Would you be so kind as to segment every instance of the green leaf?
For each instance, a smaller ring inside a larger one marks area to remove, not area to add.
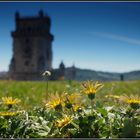
[[[108,113],[107,110],[106,110],[103,108],[98,108],[97,111],[101,113],[103,116],[107,116]]]
[[[132,138],[136,137],[137,129],[136,125],[137,125],[136,119],[130,118],[126,118],[124,124],[124,126],[122,130],[122,137],[129,138],[127,137]]]

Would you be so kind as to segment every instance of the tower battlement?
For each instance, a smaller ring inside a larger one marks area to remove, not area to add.
[[[49,38],[52,42],[53,38],[53,35],[50,34],[51,22],[50,17],[48,15],[44,15],[43,11],[40,11],[38,16],[20,16],[19,12],[16,12],[15,16],[16,26],[16,30],[11,32],[12,37],[18,37],[22,36],[21,37],[26,35],[27,36],[40,36],[44,37],[42,36]]]

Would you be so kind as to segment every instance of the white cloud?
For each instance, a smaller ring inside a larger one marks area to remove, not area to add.
[[[88,34],[93,35],[94,35],[107,38],[110,39],[121,41],[132,44],[136,45],[140,45],[140,40],[134,39],[135,38],[130,38],[126,36],[123,36],[109,33],[101,32],[91,32]]]

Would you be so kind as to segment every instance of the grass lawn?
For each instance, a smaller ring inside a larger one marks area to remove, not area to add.
[[[11,96],[15,98],[18,98],[22,100],[21,106],[22,106],[27,109],[30,109],[35,106],[40,106],[44,104],[43,102],[47,97],[47,95],[52,93],[57,92],[61,94],[63,94],[64,90],[66,92],[75,92],[80,90],[81,84],[80,82],[72,81],[49,81],[48,86],[48,92],[46,92],[46,82],[27,82],[19,81],[21,82],[13,81],[5,81],[1,80],[0,83],[0,98],[4,96]],[[140,94],[140,81],[130,81],[120,82],[116,82],[112,81],[114,82],[103,82],[104,86],[100,92],[100,93],[97,94],[96,99],[97,100],[101,102],[105,100],[105,95],[110,94],[118,95],[127,94],[127,95],[134,94]],[[111,103],[110,101],[110,104],[113,104],[113,102]]]

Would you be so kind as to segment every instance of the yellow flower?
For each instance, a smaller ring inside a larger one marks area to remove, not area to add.
[[[64,93],[64,99],[65,105],[67,108],[71,108],[73,104],[78,103],[81,101],[81,97],[79,93],[70,93],[72,94],[68,93]]]
[[[78,102],[81,97],[79,93],[71,93],[73,94],[69,94],[67,97],[69,101],[73,103]]]
[[[81,106],[80,104],[77,104],[73,106],[73,109],[76,113],[76,111],[80,112],[82,107]]]
[[[129,96],[125,95],[121,97],[122,100],[129,104],[130,104],[130,106],[134,109],[136,109],[140,107],[140,97],[137,95],[131,95]]]
[[[104,97],[108,98],[112,98],[119,99],[120,97],[121,96],[113,95],[107,95]]]
[[[0,116],[7,117],[9,117],[17,115],[17,112],[0,112]]]
[[[97,81],[95,84],[91,81],[88,81],[82,84],[82,85],[84,89],[83,90],[84,93],[87,94],[92,94],[90,93],[94,94],[98,92],[97,91],[103,87],[103,85],[98,83]]]
[[[133,109],[138,109],[140,106],[140,100],[138,99],[131,99],[127,100],[127,104],[128,102]]]
[[[132,104],[132,103],[136,104],[140,104],[140,100],[134,99],[130,99],[126,101],[128,102],[126,103]]]
[[[140,104],[140,97],[137,95],[133,95],[127,96],[129,95],[123,95],[122,97],[121,95],[121,100],[122,100],[129,104],[134,103]]]
[[[61,96],[56,93],[57,94],[51,94],[48,98],[49,102],[48,100],[48,104],[47,102],[45,106],[48,107],[52,108],[53,109],[57,109],[55,110],[60,109],[62,109],[62,107],[64,103]]]
[[[19,103],[20,101],[21,103],[21,100],[17,98],[13,99],[12,97],[2,97],[2,101],[4,105],[5,104],[9,106],[11,106]]]
[[[49,106],[50,108],[57,109],[62,107],[61,100],[59,99],[57,100],[51,101],[46,104],[46,106]]]
[[[72,117],[70,116],[65,115],[63,118],[56,121],[56,127],[61,128],[61,129],[66,126],[72,122]]]
[[[94,99],[95,95],[103,86],[104,85],[97,82],[95,83],[91,81],[86,81],[88,82],[84,82],[82,85],[83,89],[82,92],[86,94],[87,94],[90,99]]]

